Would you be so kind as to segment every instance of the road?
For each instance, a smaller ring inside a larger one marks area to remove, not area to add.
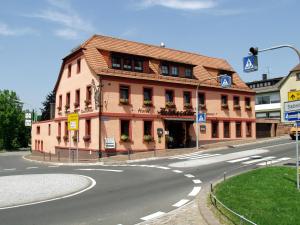
[[[266,163],[285,163],[294,162],[295,156],[295,142],[288,139],[282,139],[271,142],[260,143],[215,151],[204,152],[139,163],[132,163],[128,165],[108,166],[62,166],[56,167],[46,164],[32,162],[22,159],[23,153],[0,153],[0,176],[24,175],[29,174],[78,174],[88,176],[96,181],[96,185],[89,190],[71,197],[43,203],[7,209],[0,209],[0,218],[1,224],[12,225],[82,225],[103,224],[107,225],[128,224],[135,224],[162,215],[175,209],[192,200],[202,187],[223,176],[224,172],[229,175],[253,168],[265,166]],[[35,186],[25,192],[35,192]]]

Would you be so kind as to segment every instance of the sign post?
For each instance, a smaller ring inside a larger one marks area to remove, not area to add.
[[[258,69],[258,60],[256,55],[249,55],[251,56],[247,56],[243,58],[243,68],[244,72],[248,73],[250,72],[257,71]]]
[[[298,141],[299,137],[298,139],[298,122],[299,121],[295,122],[296,130],[296,161],[297,177],[297,188],[299,191],[299,154]]]
[[[78,161],[78,141],[79,137],[77,136],[79,136],[78,132],[79,128],[79,117],[77,113],[70,113],[72,114],[68,114],[68,122],[69,138],[70,143],[69,154],[69,162],[70,160],[71,143],[71,131],[77,132],[76,133],[76,138],[77,138],[76,142],[77,154],[76,153],[77,163]],[[75,133],[74,134],[75,136]]]

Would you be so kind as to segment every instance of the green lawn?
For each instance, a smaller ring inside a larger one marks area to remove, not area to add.
[[[217,198],[227,206],[242,215],[254,222],[260,225],[300,225],[300,192],[296,188],[296,168],[280,167],[269,167],[267,168],[259,169],[231,178],[224,182],[216,186],[215,191]]]

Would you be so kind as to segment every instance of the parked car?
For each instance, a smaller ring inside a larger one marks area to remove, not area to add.
[[[292,139],[295,140],[296,139],[296,127],[294,124],[294,126],[290,128],[289,134]],[[297,128],[298,130],[298,140],[300,140],[300,127]]]

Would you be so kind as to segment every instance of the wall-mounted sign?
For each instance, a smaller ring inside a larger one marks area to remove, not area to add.
[[[300,100],[298,101],[285,102],[284,105],[285,112],[300,111]]]
[[[116,144],[114,143],[116,143],[114,137],[109,138],[108,136],[108,138],[104,138],[104,141],[105,149],[114,149],[116,148]]]
[[[201,132],[205,132],[206,130],[206,125],[200,125],[200,130]]]
[[[300,91],[290,91],[292,92],[288,92],[288,101],[295,101],[300,100]]]
[[[178,116],[194,116],[195,114],[195,112],[193,111],[188,110],[186,111],[178,111],[175,109],[171,109],[161,108],[161,110],[157,112],[159,113],[157,114],[163,115]]]

